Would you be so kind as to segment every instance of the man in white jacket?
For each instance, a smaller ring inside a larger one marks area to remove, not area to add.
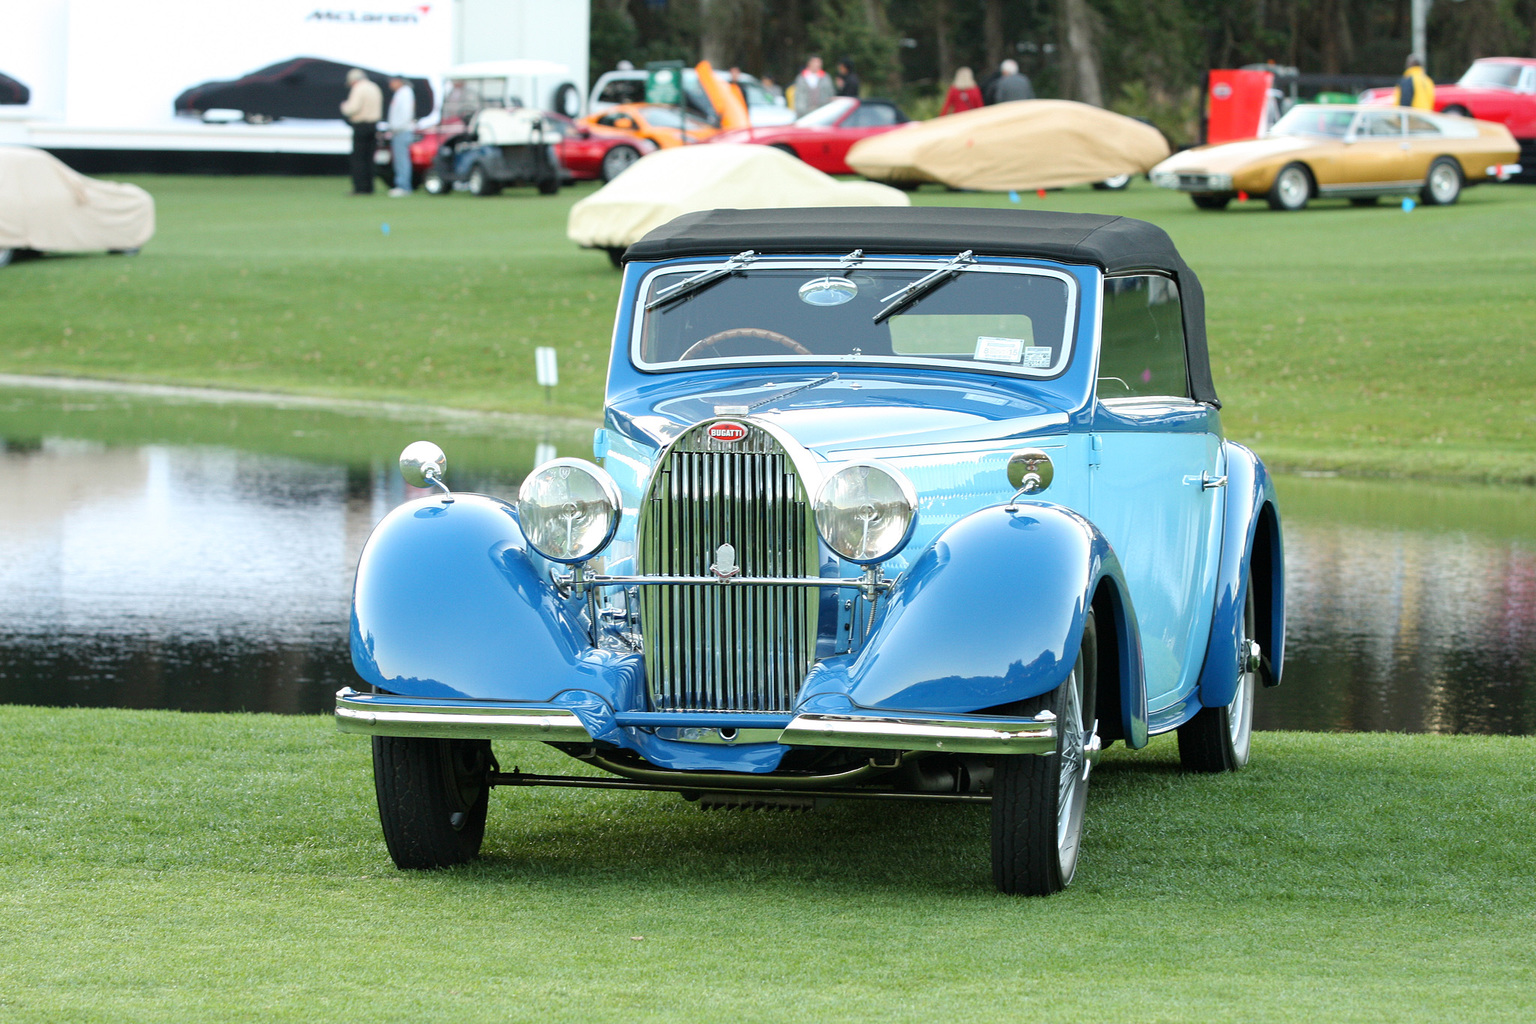
[[[392,197],[408,196],[412,189],[412,171],[410,147],[415,138],[415,100],[413,88],[406,79],[396,76],[391,79],[392,97],[390,102],[387,121],[391,136],[391,151],[395,176],[395,186],[387,193]]]
[[[341,112],[353,129],[353,147],[351,159],[351,171],[354,195],[370,194],[374,191],[372,164],[377,126],[382,114],[382,92],[361,69],[353,68],[346,74],[346,82],[349,89],[348,97],[340,106]]]

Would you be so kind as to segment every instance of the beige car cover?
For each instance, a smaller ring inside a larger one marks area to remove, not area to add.
[[[753,144],[711,143],[664,149],[642,158],[604,187],[573,205],[568,218],[568,238],[585,247],[613,249],[626,247],[653,229],[687,212],[725,208],[908,206],[908,197],[896,189],[869,182],[840,182],[780,150]]]
[[[0,250],[23,248],[50,251],[126,250],[140,248],[155,234],[154,201],[148,193],[134,185],[96,180],[77,173],[43,150],[24,146],[0,145]]]
[[[1143,173],[1169,155],[1169,145],[1157,129],[1128,117],[1085,104],[1062,100],[1025,100],[1002,103],[922,122],[861,140],[848,151],[848,165],[870,179],[903,183],[938,182],[956,188],[996,191],[1031,190],[1097,182],[1121,175]]]

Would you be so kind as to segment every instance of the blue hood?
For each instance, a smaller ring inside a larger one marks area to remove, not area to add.
[[[1016,385],[974,377],[965,379],[891,373],[847,375],[754,408],[749,415],[781,427],[817,454],[828,457],[848,452],[933,444],[947,445],[1067,431],[1068,411],[1020,394]],[[826,375],[804,370],[706,379],[695,373],[629,395],[609,406],[609,425],[642,444],[659,447],[671,441],[686,427],[717,415],[717,407],[749,407]]]

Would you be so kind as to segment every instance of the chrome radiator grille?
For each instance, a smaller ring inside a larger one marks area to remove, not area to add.
[[[637,537],[637,570],[644,575],[707,575],[720,544],[733,545],[742,577],[818,576],[818,544],[808,498],[789,454],[770,433],[750,424],[740,441],[719,441],[709,437],[709,422],[688,430],[662,457],[640,510]],[[650,696],[655,710],[723,710],[768,712],[789,710],[814,657],[819,592],[816,588],[748,585],[671,586],[640,587],[641,626]]]

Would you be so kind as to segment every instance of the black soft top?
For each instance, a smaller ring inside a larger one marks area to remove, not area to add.
[[[1198,279],[1161,227],[1128,217],[1025,210],[925,207],[921,208],[841,207],[837,208],[714,210],[684,215],[656,229],[628,248],[624,260],[656,261],[682,257],[734,255],[748,249],[764,254],[821,253],[843,255],[860,248],[869,254],[920,254],[953,255],[968,249],[985,256],[1031,257],[1096,266],[1109,273],[1153,270],[1175,277],[1181,295],[1191,398],[1219,406],[1211,378],[1205,328],[1203,293]]]

